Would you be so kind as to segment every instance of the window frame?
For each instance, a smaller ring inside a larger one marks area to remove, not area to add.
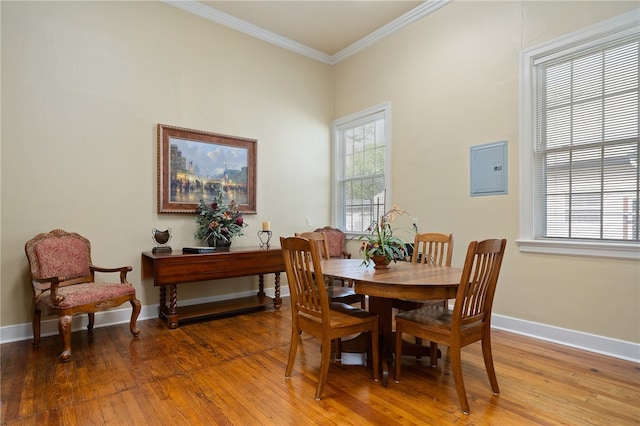
[[[367,232],[346,231],[344,197],[343,174],[345,161],[345,152],[341,142],[340,131],[344,126],[364,120],[368,117],[382,114],[385,121],[384,180],[385,184],[385,205],[389,206],[392,198],[391,191],[391,103],[387,101],[369,108],[359,111],[337,119],[332,122],[332,140],[333,155],[331,175],[333,200],[332,205],[332,222],[333,226],[343,230],[346,234],[356,236],[365,234]]]
[[[537,59],[554,55],[560,56],[634,34],[640,33],[640,14],[635,10],[533,47],[522,50],[520,54],[520,180],[520,236],[517,242],[520,251],[546,254],[583,256],[622,259],[640,260],[640,243],[635,241],[619,242],[589,240],[585,241],[566,239],[557,240],[546,238],[536,240],[534,226],[535,175],[534,152],[536,140],[535,93],[535,68],[534,63]]]

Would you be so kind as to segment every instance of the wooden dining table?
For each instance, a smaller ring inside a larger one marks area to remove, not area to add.
[[[401,261],[391,263],[388,269],[374,269],[373,265],[364,266],[361,259],[331,259],[322,261],[322,273],[326,276],[334,277],[353,283],[355,292],[369,296],[369,310],[379,315],[380,338],[382,376],[382,383],[386,386],[389,380],[389,373],[393,360],[394,345],[393,320],[393,299],[416,300],[435,300],[455,298],[461,275],[463,269],[454,267],[438,266]],[[429,347],[407,344],[407,348],[403,347],[403,355],[429,355]]]

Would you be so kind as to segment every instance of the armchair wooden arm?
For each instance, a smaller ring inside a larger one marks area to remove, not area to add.
[[[95,278],[95,272],[108,273],[120,272],[120,282],[124,284],[125,283],[129,284],[126,278],[128,272],[132,271],[132,266],[126,266],[115,268],[107,268],[99,266],[94,265],[90,265],[91,277],[92,282]]]
[[[39,284],[44,284],[41,286],[36,286],[39,288],[40,292],[45,289],[50,289],[51,293],[51,299],[54,306],[58,306],[64,300],[64,296],[58,295],[58,288],[61,282],[65,281],[65,277],[58,277],[54,276],[54,277],[41,278],[37,277],[32,277],[32,281]]]

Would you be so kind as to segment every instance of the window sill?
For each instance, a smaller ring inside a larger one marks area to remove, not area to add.
[[[640,244],[634,243],[627,243],[584,242],[570,241],[546,240],[532,240],[520,239],[515,242],[517,242],[520,252],[559,255],[564,255],[594,257],[628,260],[640,260]]]

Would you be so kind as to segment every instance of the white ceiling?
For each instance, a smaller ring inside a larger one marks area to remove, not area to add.
[[[332,55],[336,53],[421,4],[423,1],[328,1],[201,1],[201,3],[317,50]]]
[[[431,13],[452,0],[430,0],[426,1],[404,0],[366,0],[346,1],[324,0],[273,1],[235,0],[212,1],[194,0],[163,0],[174,6],[251,35],[321,61],[332,64],[337,62],[391,33]]]

